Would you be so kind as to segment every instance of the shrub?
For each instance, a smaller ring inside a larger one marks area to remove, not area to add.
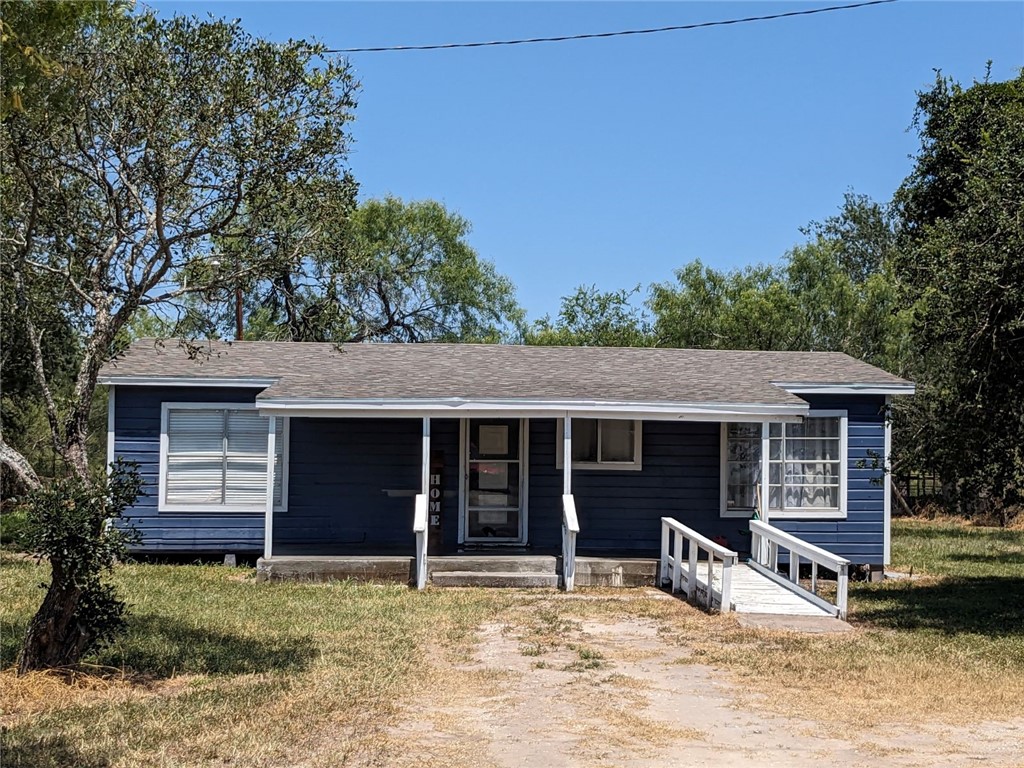
[[[86,654],[108,642],[123,628],[126,605],[103,579],[126,549],[126,542],[135,535],[123,513],[139,496],[142,482],[134,463],[119,461],[112,465],[110,475],[88,481],[75,477],[57,480],[26,495],[23,500],[27,525],[25,548],[36,556],[50,560],[51,579],[42,605],[30,624],[19,662],[19,674],[33,669],[63,667],[77,663]]]

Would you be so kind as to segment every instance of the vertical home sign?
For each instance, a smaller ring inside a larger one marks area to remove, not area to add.
[[[431,457],[428,490],[428,551],[432,554],[440,554],[442,549],[443,498],[444,500],[443,478],[444,456],[442,451],[433,451]]]

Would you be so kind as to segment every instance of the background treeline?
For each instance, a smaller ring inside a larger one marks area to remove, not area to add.
[[[246,339],[418,342],[457,341],[792,350],[839,350],[918,382],[918,395],[896,402],[896,474],[939,477],[939,500],[952,512],[1010,517],[1024,490],[1024,78],[962,86],[940,76],[918,99],[914,123],[922,140],[912,172],[888,202],[848,192],[832,218],[808,224],[792,251],[740,270],[722,271],[695,260],[660,284],[622,288],[582,285],[563,298],[559,315],[528,322],[510,280],[468,245],[469,222],[434,201],[358,200],[358,185],[345,164],[358,90],[344,61],[314,67],[316,47],[300,44],[282,54],[224,21],[161,20],[118,3],[5,3],[3,63],[4,176],[2,186],[5,252],[2,278],[2,443],[26,459],[40,477],[60,476],[68,470],[65,420],[74,409],[94,468],[103,462],[105,397],[82,398],[83,358],[97,346],[97,309],[79,295],[85,275],[121,310],[101,335],[99,358],[109,357],[133,337],[235,338],[239,308]],[[164,194],[178,197],[183,212],[159,281],[125,291],[125,281],[154,267],[144,247],[104,265],[77,244],[103,235],[103,226]],[[277,119],[305,120],[306,135],[278,133],[266,141],[222,150],[243,153],[215,168],[216,153],[196,155],[209,177],[184,174],[188,146],[199,152],[217,145],[216,110],[241,113],[275,54],[282,71],[261,87],[278,89]],[[87,175],[111,156],[124,158],[111,191],[79,187],[45,191],[55,173]],[[213,223],[204,202],[213,188],[232,214]],[[161,88],[182,93],[153,116],[146,98]],[[4,498],[24,486],[5,460]],[[168,149],[159,169],[143,156],[152,146]],[[226,175],[236,169],[244,191],[233,199]],[[37,241],[19,256],[31,215]],[[174,48],[192,45],[193,61],[174,56]],[[103,126],[133,126],[98,139]],[[241,80],[224,74],[229,66],[249,73]],[[79,125],[77,138],[53,126]],[[208,137],[208,148],[184,140]]]

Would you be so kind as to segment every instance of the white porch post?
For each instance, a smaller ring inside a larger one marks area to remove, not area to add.
[[[413,528],[416,541],[415,564],[415,580],[416,588],[421,590],[426,587],[428,572],[429,515],[428,510],[430,483],[430,417],[423,417],[422,426],[421,491],[416,497]]]
[[[564,418],[563,439],[563,491],[562,504],[563,508],[562,531],[562,577],[564,589],[568,592],[574,590],[575,578],[575,555],[576,537],[579,531],[579,524],[571,487],[572,449],[572,419],[567,411]]]
[[[770,426],[769,422],[762,422],[761,447],[761,476],[760,497],[761,501],[760,517],[763,522],[769,523],[770,509],[770,479],[769,475],[770,461]]]
[[[430,417],[423,417],[422,444],[422,462],[421,493],[425,495],[429,495],[430,468]]]
[[[274,497],[274,475],[276,451],[276,416],[272,415],[268,417],[267,456],[266,485],[265,527],[264,544],[264,559],[269,560],[272,556]]]
[[[563,443],[563,495],[568,495],[572,493],[571,486],[572,445],[572,420],[567,412],[564,418]]]

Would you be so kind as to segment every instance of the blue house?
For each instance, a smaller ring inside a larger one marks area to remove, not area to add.
[[[100,380],[110,388],[108,455],[139,462],[147,492],[128,513],[141,536],[138,553],[259,554],[266,566],[291,558],[393,557],[405,563],[419,550],[434,557],[503,553],[565,556],[568,532],[580,557],[656,558],[663,540],[662,518],[668,516],[739,553],[751,552],[749,521],[753,515],[852,562],[878,569],[889,561],[889,497],[885,470],[891,438],[886,406],[893,396],[913,393],[913,384],[840,353],[434,344],[331,344],[252,342],[202,342],[198,349],[150,339],[138,341],[104,369]]]

